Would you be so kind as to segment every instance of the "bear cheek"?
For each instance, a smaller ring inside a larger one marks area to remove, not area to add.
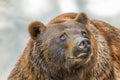
[[[62,65],[62,63],[64,63],[66,55],[66,51],[67,49],[65,44],[61,43],[56,43],[55,40],[53,44],[51,40],[51,43],[49,47],[49,54],[47,54],[51,57],[50,58],[49,57],[50,61],[60,65]]]
[[[73,51],[75,44],[75,42],[68,40],[66,44],[66,52],[65,50],[66,59],[70,56],[72,56]]]

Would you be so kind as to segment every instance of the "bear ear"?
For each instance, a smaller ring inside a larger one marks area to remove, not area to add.
[[[84,13],[78,13],[76,17],[75,16],[75,21],[79,22],[83,24],[87,24],[88,20],[88,18],[86,14]]]
[[[40,33],[46,29],[46,26],[42,23],[38,21],[33,21],[35,22],[31,22],[29,25],[28,30],[30,35],[33,40],[36,40],[39,34],[42,34]]]

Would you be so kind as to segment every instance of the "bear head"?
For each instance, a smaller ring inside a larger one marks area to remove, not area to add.
[[[32,48],[30,52],[30,59],[34,66],[42,73],[50,75],[56,75],[59,73],[62,75],[61,73],[67,72],[71,72],[78,69],[82,69],[85,68],[86,65],[89,65],[91,59],[92,53],[92,49],[91,42],[89,38],[89,32],[86,28],[86,25],[88,20],[87,16],[83,13],[80,13],[73,18],[75,19],[64,20],[56,22],[51,23],[47,25],[45,25],[42,23],[38,21],[35,21],[30,24],[28,29],[32,40],[34,43]]]

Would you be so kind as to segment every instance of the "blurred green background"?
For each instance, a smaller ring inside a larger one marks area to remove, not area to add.
[[[0,80],[7,80],[7,78],[11,70],[18,59],[22,53],[29,39],[29,35],[27,30],[28,26],[28,24],[32,21],[37,20],[41,21],[46,24],[53,18],[58,15],[65,12],[84,12],[91,18],[99,19],[104,21],[116,27],[120,28],[120,5],[120,0],[0,0]]]

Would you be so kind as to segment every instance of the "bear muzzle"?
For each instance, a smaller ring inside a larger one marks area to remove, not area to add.
[[[76,43],[73,49],[71,56],[69,56],[69,58],[80,59],[84,59],[88,58],[91,53],[91,43],[89,39],[87,38],[81,38],[77,39]]]

